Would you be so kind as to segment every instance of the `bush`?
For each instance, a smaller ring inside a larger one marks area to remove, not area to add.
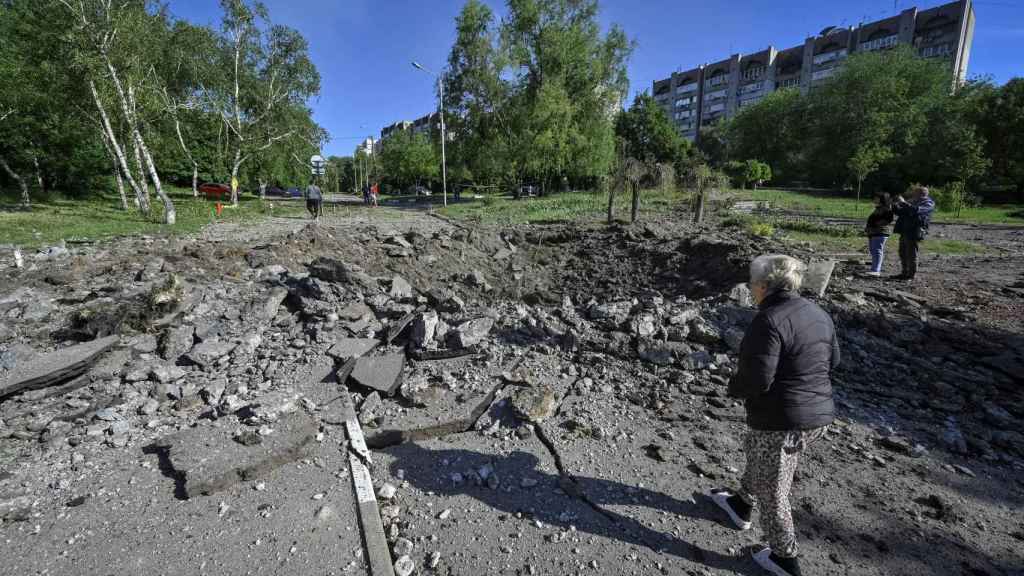
[[[755,221],[750,223],[747,228],[747,231],[751,234],[758,237],[767,238],[771,237],[774,233],[774,228],[772,224],[765,222],[759,222]]]
[[[971,191],[967,190],[963,182],[955,181],[944,187],[935,187],[929,188],[930,195],[935,202],[937,211],[951,213],[959,217],[962,209],[966,207],[971,208],[980,207],[982,203],[981,198]]]

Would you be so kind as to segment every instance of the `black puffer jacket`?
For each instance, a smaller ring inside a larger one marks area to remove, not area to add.
[[[742,342],[738,370],[729,384],[729,395],[746,398],[747,422],[752,429],[767,430],[803,430],[816,428],[830,424],[835,416],[830,373],[840,362],[840,353],[833,322],[829,315],[817,305],[793,292],[780,292],[767,297],[760,306],[761,310],[754,319]]]

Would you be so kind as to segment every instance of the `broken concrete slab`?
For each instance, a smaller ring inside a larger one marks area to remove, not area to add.
[[[480,343],[489,333],[494,324],[494,320],[489,317],[481,317],[464,322],[457,327],[449,331],[446,337],[449,346],[455,348],[466,348]]]
[[[346,263],[332,258],[320,257],[313,261],[308,267],[311,276],[327,281],[355,285],[370,293],[375,293],[380,290],[378,282],[363,271],[359,266]]]
[[[402,302],[408,301],[413,299],[415,294],[413,287],[409,282],[399,275],[394,275],[391,281],[391,288],[389,294],[391,298],[397,301]]]
[[[441,437],[470,430],[479,418],[484,414],[494,401],[496,394],[504,385],[499,383],[488,391],[468,392],[458,392],[439,387],[426,387],[415,394],[420,406],[404,409],[400,413],[385,410],[381,415],[377,430],[369,432],[366,444],[373,449],[400,443]]]
[[[160,355],[163,359],[173,361],[188,352],[193,346],[195,342],[195,327],[191,325],[186,325],[167,329],[161,336],[159,346],[159,351]]]
[[[231,353],[236,346],[236,343],[217,340],[206,340],[194,346],[185,356],[186,358],[194,363],[205,367],[213,364],[223,357]]]
[[[370,338],[343,338],[333,345],[328,351],[329,355],[342,361],[347,361],[351,359],[360,357],[370,352],[380,344],[378,340]]]
[[[270,434],[262,435],[259,444],[247,446],[233,440],[234,430],[228,427],[198,426],[161,439],[154,443],[152,448],[160,453],[177,478],[183,495],[190,498],[223,490],[239,482],[253,479],[282,465],[294,461],[307,455],[317,432],[316,422],[302,411],[296,411],[278,421]]]
[[[815,262],[808,264],[803,279],[803,290],[819,297],[823,297],[829,284],[837,262],[834,260]]]
[[[391,396],[400,384],[405,361],[405,354],[390,354],[376,357],[361,357],[356,360],[349,379],[355,383],[366,388],[376,390]]]
[[[268,322],[274,319],[278,312],[281,304],[288,295],[288,289],[282,286],[275,286],[267,293],[263,299],[254,302],[252,311],[256,318],[261,321]]]
[[[416,348],[424,348],[433,341],[439,322],[439,317],[436,311],[428,310],[417,316],[413,323],[411,337],[411,344]]]
[[[99,356],[119,342],[119,336],[110,336],[37,356],[19,363],[0,382],[0,400],[22,391],[42,388],[68,380],[86,371]]]
[[[389,330],[387,335],[386,342],[390,344],[416,317],[423,313],[426,309],[423,305],[406,314],[396,322],[392,326]]]

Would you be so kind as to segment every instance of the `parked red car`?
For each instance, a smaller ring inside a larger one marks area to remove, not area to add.
[[[205,196],[208,200],[212,199],[216,200],[220,200],[224,197],[230,197],[231,191],[229,186],[225,184],[213,183],[205,183],[198,187],[199,192]]]

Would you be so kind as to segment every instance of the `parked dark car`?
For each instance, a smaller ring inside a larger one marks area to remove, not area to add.
[[[198,187],[198,191],[208,199],[215,199],[219,200],[225,197],[230,198],[231,190],[229,186],[225,184],[215,183],[204,183]]]
[[[303,196],[302,192],[299,188],[295,187],[290,187],[287,191],[288,195],[294,198],[299,198]]]
[[[271,196],[276,197],[289,197],[290,195],[287,190],[276,186],[270,186],[265,190],[265,195],[269,197]]]
[[[409,188],[408,191],[409,194],[417,196],[431,196],[432,193],[431,190],[421,185],[414,185]]]

